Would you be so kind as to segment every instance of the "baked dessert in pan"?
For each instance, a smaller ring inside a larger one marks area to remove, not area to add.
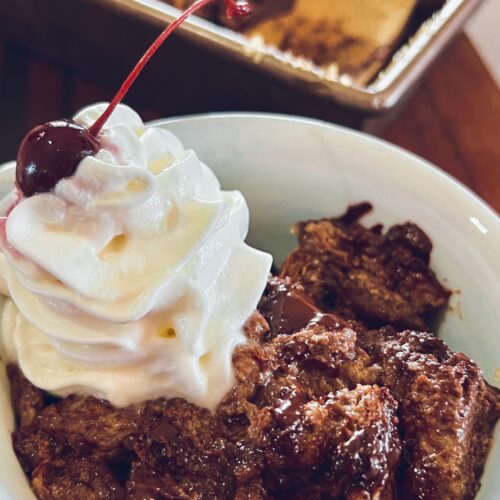
[[[365,85],[376,76],[394,52],[417,6],[428,9],[429,5],[424,5],[417,0],[386,0],[374,2],[369,0],[260,0],[254,3],[254,15],[247,18],[227,20],[221,7],[203,11],[203,17],[236,30],[248,36],[257,43],[264,43],[328,70],[333,74],[348,76],[354,84]],[[166,0],[172,5],[180,9],[192,4],[193,0]],[[435,2],[432,8],[436,9],[439,7]]]

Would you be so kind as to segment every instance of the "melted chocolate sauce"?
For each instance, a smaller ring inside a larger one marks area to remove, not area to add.
[[[60,179],[73,175],[82,159],[97,152],[99,148],[99,142],[86,128],[70,120],[59,120],[35,127],[24,139],[20,147],[17,158],[16,175],[17,184],[25,196],[29,196],[52,190]]]
[[[307,296],[299,292],[297,288],[283,280],[274,278],[269,281],[264,295],[259,304],[258,308],[269,324],[270,331],[264,339],[268,341],[278,335],[287,334],[291,334],[303,328],[317,324],[326,326],[330,328],[338,328],[340,325],[336,317],[330,314],[326,314],[316,307]]]
[[[171,444],[178,440],[180,434],[177,428],[172,425],[171,423],[164,419],[162,419],[158,426],[151,431],[150,436],[154,441],[159,441]]]
[[[300,410],[303,404],[307,403],[307,399],[304,393],[300,391],[297,387],[283,387],[280,391],[278,402],[279,404],[274,410],[275,417],[277,422],[284,427],[291,426],[294,422],[300,418],[301,414]]]

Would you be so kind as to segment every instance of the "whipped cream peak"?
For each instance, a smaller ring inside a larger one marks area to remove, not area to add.
[[[12,337],[7,342],[15,346],[17,361],[26,375],[35,385],[63,396],[76,391],[105,398],[120,406],[156,397],[182,397],[202,406],[213,408],[232,384],[232,352],[238,343],[244,342],[243,325],[256,306],[265,286],[271,263],[271,257],[244,244],[249,222],[248,208],[240,192],[223,192],[213,172],[205,165],[172,134],[159,127],[146,128],[136,112],[120,104],[109,119],[100,136],[101,150],[81,161],[74,175],[60,180],[52,191],[21,199],[0,226],[5,261],[2,265],[11,299],[15,304],[18,317],[16,321],[9,320],[3,334]],[[83,109],[73,119],[88,128],[105,108],[105,103]]]

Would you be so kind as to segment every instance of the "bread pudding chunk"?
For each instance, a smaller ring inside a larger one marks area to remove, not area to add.
[[[328,312],[332,311],[345,318],[358,320],[371,327],[393,325],[398,328],[409,328],[419,330],[426,330],[429,318],[447,304],[450,292],[442,286],[429,266],[432,243],[424,232],[413,223],[392,226],[384,234],[382,225],[378,224],[367,229],[358,221],[373,208],[368,202],[350,207],[342,217],[301,222],[294,227],[300,246],[288,256],[281,269],[281,276],[288,277],[304,286],[306,292],[314,301],[317,306]]]
[[[397,334],[392,327],[369,333],[367,342],[361,342],[376,366],[380,368],[378,382],[388,388],[399,404],[400,428],[405,448],[401,491],[413,498],[460,499],[473,497],[479,486],[479,480],[492,440],[492,429],[499,416],[500,404],[499,391],[486,383],[478,366],[464,354],[452,352],[444,342],[427,333],[405,331]]]

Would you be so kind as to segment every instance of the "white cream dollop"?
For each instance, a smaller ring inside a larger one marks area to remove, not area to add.
[[[120,105],[111,116],[103,133],[99,153],[82,160],[73,176],[59,181],[54,191],[21,199],[1,225],[5,260],[0,267],[5,275],[10,299],[4,308],[2,328],[6,350],[34,385],[61,396],[79,392],[105,398],[115,405],[122,406],[158,397],[181,397],[201,406],[213,409],[233,383],[232,354],[235,346],[244,341],[243,325],[256,306],[265,286],[271,263],[271,256],[244,244],[249,222],[248,208],[241,193],[222,191],[214,173],[190,150],[186,150],[177,138],[164,129],[144,126],[139,116],[128,107]],[[74,118],[78,122],[89,127],[106,107],[101,104],[86,108]]]

